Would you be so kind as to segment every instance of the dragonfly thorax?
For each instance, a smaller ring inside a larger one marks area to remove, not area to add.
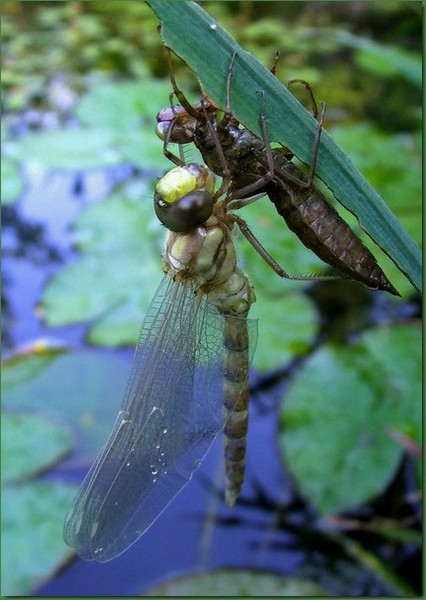
[[[169,232],[166,241],[166,248],[163,258],[165,271],[169,274],[178,282],[183,282],[198,291],[209,296],[209,300],[223,312],[228,312],[234,314],[245,314],[255,299],[254,291],[247,277],[237,266],[236,250],[228,226],[213,215],[206,223],[188,233]]]
[[[228,227],[219,221],[216,217],[212,216],[202,225],[186,233],[169,232],[166,239],[166,249],[163,257],[166,271],[178,280],[188,280],[196,289],[207,282],[209,286],[222,284],[234,272],[236,265],[236,251]]]

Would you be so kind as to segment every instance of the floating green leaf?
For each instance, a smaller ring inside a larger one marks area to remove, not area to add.
[[[323,588],[311,581],[292,577],[280,577],[272,573],[257,571],[259,572],[227,569],[199,575],[188,576],[172,580],[142,595],[153,596],[183,596],[188,597],[192,596],[205,597],[215,596],[270,597],[268,596],[285,597],[312,596],[319,597],[327,595]]]
[[[170,82],[158,81],[145,77],[141,82],[111,82],[98,85],[92,90],[83,96],[76,109],[76,114],[87,127],[114,132],[114,147],[118,152],[123,162],[128,162],[145,168],[149,166],[166,169],[169,164],[163,154],[162,145],[155,133],[155,121],[154,117],[160,107],[165,106],[169,103]]]
[[[154,135],[155,122],[154,118],[160,107],[169,104],[170,82],[154,80],[146,77],[143,81],[133,82],[110,82],[96,85],[93,89],[82,97],[76,109],[76,116],[88,127],[93,127],[103,129],[110,129],[120,133],[139,129],[144,119],[150,122],[152,132]],[[158,145],[161,150],[161,144],[156,137]]]
[[[26,163],[36,163],[52,168],[78,169],[110,166],[120,164],[121,158],[119,154],[113,147],[114,135],[109,131],[102,129],[67,129],[63,128],[52,131],[38,132],[22,138],[14,144],[10,151],[10,155],[16,160]]]
[[[51,419],[65,424],[75,437],[75,446],[73,460],[89,464],[94,458],[107,438],[119,409],[130,367],[129,362],[107,352],[86,351],[62,353],[54,360],[46,364],[46,368],[42,371],[3,392],[2,397],[3,409],[10,411],[30,411],[40,419]],[[14,372],[24,373],[26,369],[33,374],[32,356],[23,356],[18,360],[4,361],[3,374],[15,380]]]
[[[166,168],[168,164],[162,152],[162,145],[155,133],[155,115],[161,106],[167,105],[169,101],[169,84],[146,78],[140,82],[114,82],[101,84],[83,96],[77,107],[76,112],[84,127],[74,129],[62,128],[56,130],[32,133],[13,142],[8,149],[8,155],[16,160],[28,163],[37,163],[50,168],[85,169],[100,167],[107,167],[127,162],[143,167]],[[11,162],[7,161],[4,166],[3,174],[6,185],[6,199],[14,192],[18,181]]]
[[[59,325],[92,319],[96,319],[95,339],[109,345],[135,343],[145,310],[162,276],[161,263],[161,243],[162,231],[152,210],[151,192],[144,186],[134,184],[132,190],[125,188],[104,201],[85,210],[75,223],[76,236],[82,253],[81,257],[68,266],[51,281],[43,294],[43,307],[49,325]],[[124,310],[131,303],[132,311],[126,315]]]
[[[282,413],[280,443],[284,459],[302,492],[322,514],[348,509],[370,500],[382,491],[391,479],[402,455],[402,448],[392,437],[393,429],[420,441],[421,432],[421,330],[413,324],[373,329],[364,335],[359,342],[348,348],[328,345],[311,356],[302,368],[285,398]]]
[[[305,354],[311,346],[318,329],[318,317],[312,304],[306,296],[295,293],[273,297],[267,296],[262,293],[258,298],[259,302],[254,306],[253,314],[259,317],[259,336],[254,361],[255,367],[261,370],[272,370],[294,358]]]
[[[163,40],[196,72],[206,93],[220,106],[226,107],[226,77],[233,52],[238,51],[238,59],[234,64],[232,84],[232,109],[237,118],[254,133],[261,135],[259,121],[261,106],[260,89],[266,92],[266,113],[271,139],[288,147],[305,163],[310,164],[317,123],[278,80],[255,59],[241,48],[223,28],[194,2],[179,3],[150,0],[149,4],[161,19]],[[321,139],[321,144],[317,165],[317,174],[334,193],[341,203],[357,216],[361,226],[420,290],[421,284],[421,255],[419,249],[380,197],[371,187],[345,154],[324,130]]]
[[[68,431],[61,425],[53,421],[34,414],[14,413],[2,412],[1,464],[1,473],[2,483],[24,479],[36,474],[50,467],[63,457],[71,448],[71,441]]]
[[[1,202],[3,205],[13,203],[19,197],[23,190],[23,180],[18,167],[14,162],[5,157],[3,157],[1,161]]]
[[[333,37],[340,42],[357,50],[356,61],[364,68],[379,76],[389,76],[401,75],[414,85],[420,89],[422,88],[422,57],[407,50],[389,45],[381,45],[367,38],[356,36],[347,31],[339,30]]]
[[[11,357],[5,362],[6,368],[3,370],[1,383],[2,393],[6,392],[13,388],[27,383],[44,371],[50,364],[54,362],[59,355],[66,351],[64,348],[50,348],[45,345],[38,344],[27,348],[22,352]]]
[[[107,346],[119,346],[125,344],[134,345],[142,323],[146,308],[153,293],[154,288],[151,284],[142,286],[145,290],[146,294],[142,299],[140,289],[132,289],[120,303],[108,310],[98,319],[92,324],[88,337],[89,343]],[[158,270],[158,264],[152,263],[152,274],[147,268],[146,275],[142,280],[153,282],[157,280],[159,275]]]
[[[1,515],[3,552],[1,568],[2,574],[2,596],[28,596],[39,585],[53,575],[64,561],[71,556],[72,551],[64,545],[62,532],[64,516],[76,491],[75,487],[60,483],[40,482],[34,482],[13,486],[4,486],[2,490],[2,511]]]

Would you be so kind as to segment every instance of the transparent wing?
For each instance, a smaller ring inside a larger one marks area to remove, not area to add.
[[[196,296],[187,286],[175,284],[170,277],[165,276],[155,294],[143,323],[123,403],[110,437],[85,479],[65,520],[64,531],[65,541],[84,558],[106,561],[120,554],[140,537],[191,478],[216,436],[223,428],[223,340],[225,319],[238,318],[222,316],[206,299]]]

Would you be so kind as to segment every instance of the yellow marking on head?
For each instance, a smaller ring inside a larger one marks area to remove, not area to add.
[[[178,201],[187,194],[197,189],[197,178],[189,172],[188,169],[180,167],[176,167],[164,175],[156,185],[156,191],[163,199],[167,203],[172,204]]]

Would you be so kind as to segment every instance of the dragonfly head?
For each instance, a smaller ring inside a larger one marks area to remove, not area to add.
[[[214,119],[218,109],[215,106],[207,97],[203,97],[201,102],[196,103],[192,106],[190,114],[182,105],[176,105],[162,109],[156,116],[157,121],[156,132],[157,136],[163,141],[180,144],[185,144],[192,143],[196,135],[196,131],[199,126],[207,120]]]
[[[161,223],[171,231],[178,232],[187,232],[204,223],[212,215],[214,204],[214,177],[211,171],[205,167],[194,163],[174,168],[161,178],[156,185],[154,196],[154,208],[157,216]]]
[[[157,115],[157,125],[155,131],[158,137],[163,141],[180,144],[185,144],[192,143],[194,139],[197,123],[196,119],[188,114],[183,107],[179,105],[162,109]]]

